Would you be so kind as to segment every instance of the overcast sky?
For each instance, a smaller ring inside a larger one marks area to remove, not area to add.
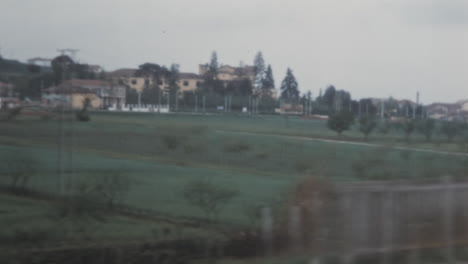
[[[51,58],[57,55],[56,48],[79,48],[78,58],[83,62],[102,65],[107,71],[125,67],[135,67],[144,62],[152,62],[164,65],[179,63],[183,72],[197,72],[199,63],[208,62],[211,52],[216,49],[220,63],[229,65],[252,64],[255,53],[261,50],[267,63],[271,64],[274,70],[276,86],[279,87],[287,67],[292,67],[302,92],[311,90],[314,95],[330,84],[351,92],[353,98],[370,97],[393,97],[414,99],[417,91],[421,91],[421,100],[426,103],[437,101],[449,102],[468,98],[468,0],[280,0],[106,0],[0,0],[0,45],[3,56],[23,60],[38,56]]]

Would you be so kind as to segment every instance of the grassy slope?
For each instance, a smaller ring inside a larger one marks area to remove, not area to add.
[[[133,186],[126,200],[130,205],[157,210],[173,215],[190,216],[201,216],[199,211],[185,203],[180,194],[184,184],[192,179],[207,178],[218,184],[231,186],[240,190],[241,194],[222,214],[222,221],[246,224],[248,220],[244,213],[246,205],[271,203],[284,198],[288,190],[305,175],[319,175],[328,177],[336,181],[358,180],[353,169],[357,161],[364,160],[377,165],[373,169],[375,175],[384,174],[391,177],[405,178],[431,174],[436,176],[459,167],[460,158],[428,153],[411,153],[386,149],[308,141],[298,139],[278,137],[277,135],[292,135],[330,137],[334,136],[325,126],[324,122],[305,120],[294,117],[244,117],[209,115],[205,116],[179,115],[125,114],[95,113],[91,123],[64,123],[66,133],[65,144],[74,150],[73,155],[64,154],[63,159],[67,167],[68,159],[73,159],[73,178],[75,182],[84,179],[118,171],[133,178]],[[12,123],[0,123],[0,155],[7,155],[19,150],[26,151],[41,161],[42,167],[32,182],[32,187],[40,190],[53,191],[57,190],[57,161],[58,123],[54,121],[22,120]],[[169,135],[175,136],[179,139],[176,148],[168,148],[163,139]],[[225,148],[238,144],[248,145],[249,149],[243,152],[228,152]],[[241,131],[269,134],[238,134],[225,131]],[[348,137],[356,139],[361,136],[356,132],[350,132]],[[383,140],[391,141],[399,135],[393,134]]]

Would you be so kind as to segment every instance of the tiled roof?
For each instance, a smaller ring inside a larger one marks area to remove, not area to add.
[[[202,77],[197,74],[193,73],[184,73],[182,72],[178,74],[178,79],[202,79]]]
[[[137,70],[138,69],[126,68],[122,68],[114,71],[110,72],[107,73],[107,76],[114,77],[134,77]]]
[[[65,82],[67,84],[74,86],[102,86],[106,87],[107,86],[111,86],[111,83],[106,81],[98,80],[91,80],[77,79],[73,79]]]

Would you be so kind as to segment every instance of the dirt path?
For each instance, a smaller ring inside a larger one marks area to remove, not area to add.
[[[395,150],[413,151],[415,152],[430,153],[444,155],[459,156],[464,157],[468,157],[468,153],[458,152],[442,151],[427,149],[398,146],[395,146],[379,144],[359,142],[347,141],[343,140],[325,139],[321,138],[298,136],[294,136],[271,134],[264,133],[246,132],[231,131],[221,130],[216,130],[216,132],[237,134],[250,135],[264,135],[273,137],[294,139],[299,140],[328,143],[335,144],[339,144],[359,146],[374,148],[389,148]]]

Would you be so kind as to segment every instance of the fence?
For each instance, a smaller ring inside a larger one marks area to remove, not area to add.
[[[110,111],[135,112],[149,112],[168,113],[169,111],[169,106],[167,105],[125,105],[121,107],[116,106],[118,105],[114,105],[110,107],[107,109]]]

